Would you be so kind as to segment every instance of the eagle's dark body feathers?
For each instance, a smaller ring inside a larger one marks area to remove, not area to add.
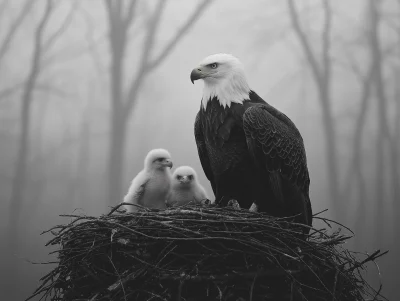
[[[209,101],[205,111],[202,106],[197,115],[195,123],[195,136],[200,160],[204,171],[211,184],[218,204],[225,205],[231,199],[236,199],[241,207],[249,208],[254,201],[257,205],[259,210],[275,216],[288,216],[297,215],[295,221],[311,225],[312,214],[309,196],[309,186],[310,182],[302,137],[293,122],[285,115],[267,103],[254,92],[250,90],[249,97],[243,104],[232,103],[230,107],[222,107],[216,97]]]

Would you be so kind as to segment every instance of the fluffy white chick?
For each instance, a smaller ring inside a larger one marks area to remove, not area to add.
[[[135,204],[150,208],[165,209],[166,207],[165,203],[171,186],[171,169],[173,165],[170,153],[164,149],[152,149],[147,155],[144,161],[144,168],[132,181],[128,192],[124,198],[123,202]],[[137,206],[125,205],[126,210],[129,212],[136,212],[140,209]]]
[[[174,172],[172,176],[172,181],[171,190],[168,196],[167,204],[171,206],[179,206],[184,205],[190,202],[200,203],[203,200],[208,199],[205,189],[199,184],[195,170],[191,167],[187,166],[179,166]]]

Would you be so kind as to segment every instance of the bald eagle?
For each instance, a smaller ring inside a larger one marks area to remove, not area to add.
[[[195,121],[195,138],[201,163],[206,176],[210,182],[216,198],[216,203],[224,207],[231,199],[235,199],[241,207],[248,208],[254,203],[258,210],[277,217],[294,216],[294,221],[310,226],[312,222],[312,212],[309,194],[309,186],[310,182],[305,151],[302,137],[293,122],[285,115],[266,102],[249,88],[245,75],[243,66],[237,58],[228,54],[216,54],[206,57],[197,67],[193,69],[190,76],[192,83],[196,80],[202,79],[204,83],[203,95],[200,108]]]

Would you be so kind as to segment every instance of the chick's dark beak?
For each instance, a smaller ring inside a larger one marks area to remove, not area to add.
[[[194,84],[194,81],[199,79],[203,78],[203,76],[202,72],[200,68],[196,68],[192,70],[190,77],[192,83]]]
[[[188,183],[189,181],[187,176],[183,176],[181,180],[181,183],[184,184]]]
[[[166,166],[170,168],[174,167],[173,166],[173,164],[171,160],[167,159],[166,161],[165,159],[165,166]]]

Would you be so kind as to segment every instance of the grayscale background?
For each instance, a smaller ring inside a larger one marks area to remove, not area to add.
[[[400,0],[220,0],[216,1],[200,0],[0,0],[0,300],[23,300],[37,287],[39,280],[53,266],[32,264],[56,260],[44,245],[52,236],[39,234],[55,225],[69,221],[59,214],[78,213],[97,215],[107,212],[108,208],[120,202],[134,176],[142,169],[144,156],[152,148],[166,148],[171,152],[175,166],[189,165],[195,168],[210,195],[212,191],[199,162],[193,132],[194,118],[200,106],[202,86],[200,80],[193,85],[189,78],[191,70],[207,55],[222,52],[234,54],[244,64],[250,87],[268,102],[289,116],[299,129],[305,141],[311,181],[310,192],[314,212],[329,209],[322,214],[354,229],[355,237],[346,244],[347,248],[359,251],[390,250],[389,254],[379,260],[380,278],[372,264],[367,275],[376,288],[383,281],[383,293],[391,300],[399,300],[399,274],[400,177]]]

